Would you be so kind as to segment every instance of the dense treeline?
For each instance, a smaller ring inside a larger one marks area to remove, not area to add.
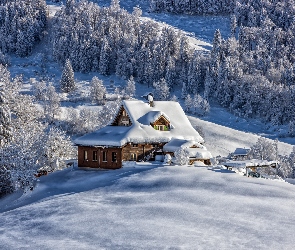
[[[152,21],[140,19],[141,11],[139,8],[134,8],[132,15],[119,7],[118,1],[113,1],[110,7],[101,8],[97,5],[86,1],[77,2],[73,1],[68,1],[66,5],[56,14],[54,26],[53,45],[53,54],[56,60],[63,64],[68,58],[71,62],[74,70],[84,72],[97,71],[103,74],[108,74],[115,73],[128,79],[132,76],[139,82],[150,85],[162,79],[169,83],[169,88],[179,83],[188,82],[188,74],[194,74],[198,67],[199,71],[203,70],[200,74],[205,72],[202,66],[205,60],[201,54],[195,53],[189,44],[187,37],[167,26],[161,26],[157,23]],[[195,86],[192,89],[198,89],[198,85],[203,84],[201,79],[194,81]]]
[[[151,11],[158,12],[163,12],[161,11],[176,13],[197,14],[201,15],[206,14],[228,14],[233,12],[235,5],[236,0],[150,0],[150,5]]]
[[[266,122],[272,122],[273,125],[287,123],[294,120],[295,114],[295,101],[293,97],[295,92],[295,70],[294,66],[295,32],[294,18],[295,14],[295,2],[292,0],[285,1],[250,0],[246,1],[238,1],[231,22],[232,37],[226,40],[223,40],[219,31],[216,31],[214,38],[209,67],[206,77],[206,92],[215,97],[224,106],[229,108],[238,115],[249,117],[257,117],[261,118]]]
[[[35,43],[40,40],[46,27],[46,4],[44,0],[0,0],[0,50],[4,53],[16,53],[17,55],[22,57],[30,54]]]
[[[23,83],[22,77],[16,77],[12,80],[9,72],[4,66],[0,65],[0,164],[0,196],[18,189],[23,189],[25,190],[33,188],[36,180],[34,176],[39,168],[43,168],[44,170],[51,171],[65,167],[64,159],[76,156],[70,140],[63,131],[48,123],[47,115],[49,106],[53,105],[44,104],[44,111],[36,107],[33,96],[20,93]],[[48,86],[46,97],[52,97],[53,93]]]

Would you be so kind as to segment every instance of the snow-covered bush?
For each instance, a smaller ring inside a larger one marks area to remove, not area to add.
[[[189,163],[189,152],[187,150],[180,148],[174,152],[174,162],[179,165],[188,165]]]
[[[164,161],[164,163],[169,164],[171,163],[172,158],[170,154],[165,154]]]

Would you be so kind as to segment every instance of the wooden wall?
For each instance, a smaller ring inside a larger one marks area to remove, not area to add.
[[[132,160],[137,161],[147,160],[146,157],[152,153],[155,155],[157,154],[156,150],[162,150],[164,145],[163,143],[159,144],[139,144],[129,143],[123,147],[122,152],[122,157],[123,161],[128,161]],[[136,158],[134,159],[132,154],[136,154]],[[154,160],[154,157],[152,157],[148,160]]]
[[[78,146],[78,166],[81,167],[99,168],[108,169],[117,169],[122,167],[122,148],[110,148],[94,147]],[[97,160],[93,160],[93,152],[96,151],[97,153]],[[116,161],[112,161],[112,154],[116,152]],[[106,152],[106,155],[107,161],[103,161],[103,152]],[[87,153],[87,159],[85,159],[85,150]]]

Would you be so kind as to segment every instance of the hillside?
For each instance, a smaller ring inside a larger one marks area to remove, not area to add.
[[[263,179],[247,178],[225,170],[189,167],[138,164],[127,166],[117,171],[87,171],[67,169],[41,178],[36,189],[13,202],[4,200],[0,201],[1,212],[0,217],[0,233],[1,249],[147,249],[212,249],[217,247],[221,249],[277,249],[283,246],[283,249],[293,249],[295,242],[292,233],[295,229],[294,207],[295,203],[294,194],[295,186],[288,183]]]

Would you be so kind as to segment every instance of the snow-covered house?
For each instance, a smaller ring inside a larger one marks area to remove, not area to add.
[[[246,157],[248,157],[251,150],[250,148],[236,148],[234,152],[232,154],[232,158],[236,160],[244,160],[248,158]]]
[[[179,103],[172,101],[149,101],[149,103],[138,100],[124,100],[115,118],[109,125],[94,132],[85,135],[75,140],[76,145],[78,145],[78,163],[79,167],[87,167],[113,169],[122,167],[122,161],[132,161],[151,160],[158,159],[166,153],[173,154],[179,147],[188,151],[191,162],[197,160],[202,161],[206,164],[210,164],[211,155],[202,144],[204,141],[197,131],[193,128],[185,114]]]

